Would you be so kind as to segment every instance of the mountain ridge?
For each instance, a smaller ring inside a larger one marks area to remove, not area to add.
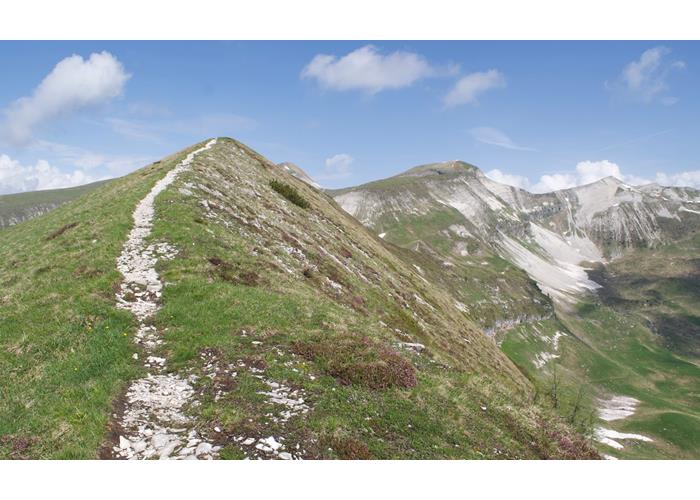
[[[563,299],[577,288],[589,289],[594,285],[587,283],[581,271],[573,268],[585,260],[601,262],[622,253],[629,247],[658,244],[665,233],[665,226],[672,230],[673,222],[660,221],[661,218],[681,221],[688,216],[700,201],[700,192],[691,188],[653,187],[635,188],[611,176],[586,185],[545,193],[531,193],[523,189],[493,181],[476,167],[462,162],[444,162],[415,167],[395,176],[355,187],[328,191],[344,209],[378,232],[386,232],[378,219],[392,213],[395,218],[400,214],[424,215],[445,206],[457,210],[469,224],[471,236],[494,248],[502,255],[518,262],[521,267],[531,269],[531,276],[545,287],[549,293]],[[561,275],[575,273],[576,279],[565,278],[566,283],[547,283],[544,274],[551,275],[550,263],[556,263]],[[569,245],[582,255],[580,259],[566,249]],[[533,254],[528,248],[531,243],[540,249]]]
[[[74,458],[132,456],[251,458],[599,458],[585,437],[547,408],[532,403],[533,384],[462,312],[451,294],[392,252],[390,244],[368,231],[327,196],[233,139],[219,138],[210,149],[200,151],[187,166],[182,160],[205,144],[200,143],[103,186],[51,212],[0,232],[0,330],[10,333],[0,340],[0,371],[6,379],[0,401],[0,453],[1,457]],[[156,366],[191,385],[176,384],[187,396],[179,407],[194,423],[195,436],[173,437],[183,431],[168,424],[168,432],[146,432],[167,416],[145,406],[134,418],[145,419],[143,435],[131,428],[128,408],[153,396],[158,384],[130,382],[149,379]],[[145,240],[147,272],[156,272],[162,288],[122,276],[117,266],[133,227]],[[129,311],[117,306],[117,297],[130,304],[156,300],[153,316],[142,326]],[[144,233],[133,224],[136,207],[152,207],[154,216]],[[160,332],[151,351],[138,344],[142,330]],[[151,190],[167,177],[173,181],[163,191]]]

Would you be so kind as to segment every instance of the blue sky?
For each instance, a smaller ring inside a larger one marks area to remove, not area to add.
[[[655,182],[700,186],[700,163],[696,149],[700,131],[700,43],[691,42],[350,42],[0,42],[0,64],[5,73],[0,91],[0,193],[71,185],[123,174],[209,136],[234,136],[274,161],[294,161],[327,188],[352,185],[395,174],[421,163],[459,159],[475,164],[496,179],[539,191],[585,183],[611,173],[630,183]]]

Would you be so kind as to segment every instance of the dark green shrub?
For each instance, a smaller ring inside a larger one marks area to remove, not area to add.
[[[306,209],[310,207],[309,202],[292,186],[283,182],[272,180],[269,184],[271,188],[283,196],[288,200],[301,208]]]

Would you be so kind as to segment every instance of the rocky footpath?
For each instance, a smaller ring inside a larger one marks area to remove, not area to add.
[[[133,381],[127,391],[121,414],[116,415],[120,432],[118,442],[112,449],[113,458],[140,459],[156,458],[165,459],[212,459],[217,456],[218,448],[205,440],[193,426],[193,422],[186,412],[188,406],[197,404],[193,387],[194,375],[184,378],[177,374],[167,372],[167,359],[155,355],[155,351],[162,342],[161,334],[150,321],[158,310],[163,286],[155,268],[158,259],[173,258],[178,251],[166,244],[146,244],[153,225],[155,198],[174,181],[180,173],[189,168],[197,155],[213,146],[217,140],[212,140],[203,147],[192,152],[156,184],[144,199],[139,202],[133,214],[134,225],[117,260],[117,266],[124,278],[116,297],[118,307],[132,312],[139,324],[135,339],[144,354],[144,366],[148,372],[146,377]],[[140,355],[134,354],[135,360]]]

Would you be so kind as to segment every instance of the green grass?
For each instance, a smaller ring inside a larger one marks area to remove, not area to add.
[[[569,412],[578,387],[584,382],[593,396],[596,391],[635,397],[641,401],[636,414],[624,420],[603,424],[621,431],[646,434],[656,442],[623,448],[620,452],[605,451],[626,458],[696,458],[700,453],[696,440],[679,438],[695,429],[700,418],[700,396],[697,391],[697,381],[700,377],[700,368],[672,353],[661,345],[657,336],[633,315],[623,314],[599,303],[589,301],[581,304],[576,312],[558,312],[562,322],[557,319],[532,325],[524,325],[505,333],[502,344],[503,350],[545,393],[551,385],[552,371],[556,366],[564,390],[563,414]],[[533,360],[538,352],[552,350],[541,338],[558,329],[568,334],[560,340],[559,358],[549,363],[544,370],[535,368]]]
[[[690,231],[685,238],[658,248],[638,250],[623,258],[616,260],[604,269],[597,270],[594,277],[605,285],[601,293],[602,300],[608,305],[621,313],[635,316],[653,326],[663,345],[676,354],[696,362],[700,359],[700,260],[697,256],[700,250],[700,236]]]
[[[121,277],[116,268],[116,259],[132,223],[131,214],[136,204],[166,170],[174,165],[175,158],[156,166],[148,167],[122,179],[99,186],[67,205],[44,216],[0,231],[0,375],[3,381],[0,387],[0,458],[94,458],[105,435],[109,412],[115,399],[129,380],[140,372],[132,358],[134,323],[130,313],[116,309],[114,291]]]

